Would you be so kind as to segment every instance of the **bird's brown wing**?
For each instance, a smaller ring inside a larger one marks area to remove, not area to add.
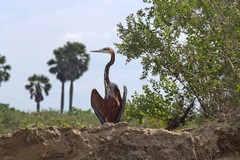
[[[120,120],[124,112],[126,103],[127,93],[127,87],[125,86],[122,88],[124,89],[123,93],[123,97],[121,101],[121,106],[119,114],[116,121],[117,124]]]
[[[91,95],[91,105],[100,122],[102,124],[106,123],[105,116],[106,118],[106,111],[104,107],[104,100],[101,96],[96,89],[93,89]]]

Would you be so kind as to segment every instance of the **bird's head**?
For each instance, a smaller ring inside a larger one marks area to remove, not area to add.
[[[90,52],[104,53],[110,53],[108,54],[114,53],[113,49],[109,48],[110,47],[106,47],[98,50],[94,50]]]

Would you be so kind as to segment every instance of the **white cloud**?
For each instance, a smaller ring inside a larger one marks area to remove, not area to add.
[[[70,31],[66,32],[63,37],[63,40],[66,41],[75,41],[86,42],[90,42],[94,40],[95,41],[107,41],[112,38],[112,37],[114,33],[114,31],[86,31],[82,32],[77,30],[72,32]]]
[[[64,40],[68,41],[71,40],[69,41],[73,40],[77,40],[82,41],[83,39],[83,33],[82,33],[79,31],[75,31],[73,32],[66,32],[64,36],[63,37]]]

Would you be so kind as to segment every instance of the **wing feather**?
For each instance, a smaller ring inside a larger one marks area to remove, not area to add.
[[[106,118],[106,112],[104,106],[104,100],[101,96],[96,89],[93,89],[91,95],[91,105],[100,122],[102,124],[106,123],[105,116]]]
[[[120,122],[120,120],[125,110],[126,101],[127,97],[127,87],[125,86],[122,88],[124,89],[123,93],[123,97],[121,102],[121,106],[119,114],[117,118],[116,123]]]

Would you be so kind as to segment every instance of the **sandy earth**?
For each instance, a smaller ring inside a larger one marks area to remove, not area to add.
[[[193,133],[189,132],[178,133],[169,131],[162,129],[152,129],[134,128],[128,127],[127,123],[122,122],[118,124],[105,124],[101,127],[88,129],[90,128],[63,128],[49,127],[41,128],[21,129],[9,134],[0,135],[0,159],[3,160],[82,160],[145,160],[193,160],[197,159],[202,160],[211,160],[215,159],[224,160],[240,160],[240,130],[236,129],[225,123],[219,123],[214,126],[207,126]]]

